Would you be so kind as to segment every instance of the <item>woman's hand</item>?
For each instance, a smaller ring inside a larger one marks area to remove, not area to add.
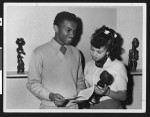
[[[101,96],[105,96],[109,94],[110,93],[110,89],[109,86],[106,86],[103,88],[97,85],[96,84],[94,89],[96,94],[100,95]]]

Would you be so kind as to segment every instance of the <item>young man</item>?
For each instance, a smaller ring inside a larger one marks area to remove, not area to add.
[[[69,101],[65,99],[67,98],[77,96],[80,90],[83,90],[85,87],[83,74],[81,60],[81,56],[79,50],[74,47],[70,45],[72,41],[74,38],[77,26],[77,18],[74,14],[67,12],[64,11],[57,14],[55,18],[53,26],[55,33],[55,35],[53,39],[49,42],[36,48],[33,52],[30,63],[29,70],[28,78],[27,87],[35,96],[41,100],[40,108],[43,109],[48,109],[55,108],[53,109],[62,108],[78,108],[78,105]]]

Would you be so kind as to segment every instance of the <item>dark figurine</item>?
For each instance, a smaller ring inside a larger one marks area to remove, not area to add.
[[[112,84],[114,80],[113,76],[107,71],[105,69],[100,75],[100,79],[97,83],[97,85],[103,88],[106,86],[108,86]],[[103,95],[99,95],[94,92],[93,93],[91,97],[90,97],[88,101],[94,104],[95,104],[99,103],[99,101],[102,96]]]
[[[136,48],[139,46],[139,42],[137,38],[134,38],[132,42],[132,49],[129,50],[129,57],[128,66],[130,70],[136,70],[137,66],[137,61],[139,58],[139,52]]]
[[[21,54],[27,55],[26,54],[23,49],[23,47],[25,44],[25,42],[23,38],[17,38],[16,43],[18,46],[17,50],[16,48],[18,55],[17,56],[17,60],[18,64],[17,69],[18,70],[17,73],[24,73],[24,63],[22,59],[23,59],[23,56]]]

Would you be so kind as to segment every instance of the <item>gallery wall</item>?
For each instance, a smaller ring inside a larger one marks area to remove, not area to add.
[[[57,7],[55,6],[42,6],[34,5],[32,6],[9,6],[5,12],[6,16],[5,23],[5,43],[6,56],[7,71],[17,71],[17,54],[16,50],[18,46],[17,47],[16,40],[18,38],[24,38],[26,43],[23,47],[27,55],[24,55],[25,69],[27,72],[28,68],[31,54],[34,48],[38,46],[51,40],[54,35],[53,25],[53,21],[56,14],[61,11],[68,11],[74,13],[81,19],[83,27],[82,33],[80,38],[80,42],[78,43],[77,48],[81,50],[84,55],[86,61],[91,60],[90,49],[90,38],[92,34],[95,30],[103,25],[105,25],[116,30],[118,32],[119,32],[124,40],[123,47],[125,49],[125,53],[122,54],[123,61],[126,65],[128,62],[128,52],[132,47],[132,39],[136,36],[139,40],[140,44],[138,48],[140,56],[139,57],[137,69],[142,69],[142,29],[143,29],[142,25],[142,7],[134,7],[130,6],[122,7],[109,7],[95,6],[97,7],[89,6],[68,6],[70,7],[62,6]]]

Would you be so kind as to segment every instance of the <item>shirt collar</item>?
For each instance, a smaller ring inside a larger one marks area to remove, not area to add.
[[[112,62],[112,61],[109,56],[107,60],[105,63],[103,68],[105,68],[109,66]]]
[[[53,48],[55,49],[55,50],[57,54],[60,50],[61,46],[53,37],[51,41],[52,42],[50,42]],[[68,45],[65,45],[63,46],[67,48],[67,52],[69,49]]]
[[[52,46],[56,51],[57,52],[58,52],[61,46],[54,38],[51,40],[51,44]]]

